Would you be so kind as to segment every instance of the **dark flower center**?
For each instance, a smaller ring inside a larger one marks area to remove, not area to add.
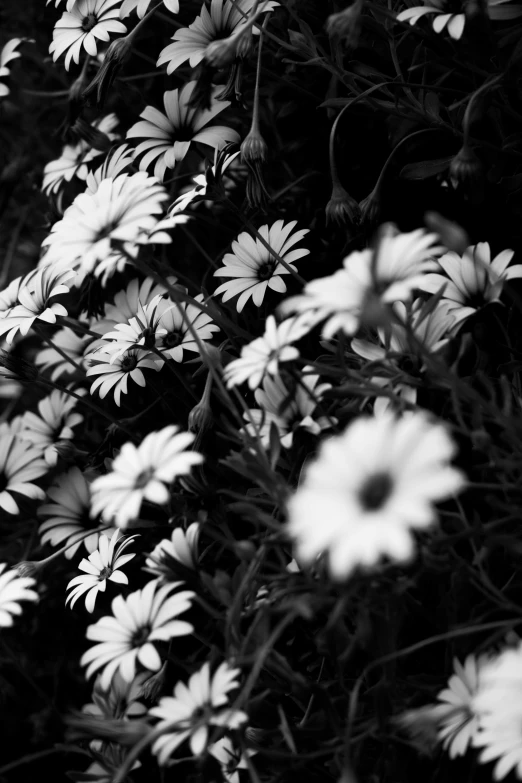
[[[265,262],[257,269],[258,279],[262,281],[267,280],[271,278],[274,272],[276,265],[276,261],[273,259],[269,259],[271,260]]]
[[[149,636],[152,628],[148,624],[136,629],[131,639],[131,646],[135,648],[141,646],[147,642]]]
[[[137,366],[138,362],[136,355],[127,354],[122,357],[121,362],[121,369],[127,372],[129,372]]]
[[[142,489],[147,486],[149,482],[154,475],[154,468],[147,468],[147,469],[139,473],[135,481],[135,489]]]
[[[143,338],[143,344],[145,348],[153,348],[155,344],[155,331],[152,327],[148,326],[141,332],[140,338]]]
[[[180,331],[174,331],[167,334],[163,337],[163,346],[169,349],[179,346],[182,342],[182,335]]]
[[[104,568],[100,571],[99,577],[99,581],[104,580],[110,577],[112,573],[112,569],[108,566]]]
[[[359,500],[364,510],[369,511],[376,511],[382,507],[391,494],[393,487],[393,482],[389,474],[385,472],[379,472],[370,476],[363,485],[359,492]]]
[[[82,30],[87,33],[91,31],[98,23],[97,15],[90,13],[82,19]]]

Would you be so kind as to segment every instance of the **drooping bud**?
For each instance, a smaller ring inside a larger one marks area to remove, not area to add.
[[[132,49],[133,39],[132,33],[124,37],[113,41],[108,48],[106,52],[102,63],[96,75],[82,93],[82,100],[87,101],[95,91],[96,93],[96,105],[99,109],[104,105],[108,92],[118,73],[128,58]]]
[[[22,561],[17,564],[13,568],[17,570],[19,577],[35,577],[42,566],[40,561]]]
[[[325,28],[330,37],[344,43],[347,48],[355,48],[358,42],[360,31],[360,18],[363,7],[364,0],[354,0],[353,4],[342,11],[330,15],[326,20]]]
[[[360,211],[360,222],[362,227],[367,230],[372,228],[378,223],[381,207],[379,189],[374,189],[370,194],[359,203]]]
[[[259,130],[259,128],[256,123],[245,138],[241,145],[241,158],[244,163],[261,163],[265,161],[268,149],[267,145]]]
[[[144,682],[138,695],[138,699],[144,699],[152,701],[156,701],[164,686],[167,663],[166,660],[162,665],[159,671],[154,674]]]
[[[96,128],[81,117],[78,117],[71,129],[71,134],[85,141],[93,148],[103,152],[107,152],[111,148],[113,144],[108,135]]]
[[[238,38],[237,33],[224,39],[213,41],[206,46],[204,57],[207,63],[212,67],[218,69],[222,69],[231,64],[236,59]]]
[[[359,224],[361,217],[361,210],[358,203],[345,189],[338,180],[334,180],[331,197],[325,209],[326,217],[326,223],[335,223],[339,225],[345,224],[351,227],[355,227]]]
[[[484,183],[484,172],[482,164],[478,157],[471,147],[465,143],[450,164],[449,173],[450,181],[454,189],[462,192],[465,198],[469,199],[473,203],[477,203],[482,200]]]

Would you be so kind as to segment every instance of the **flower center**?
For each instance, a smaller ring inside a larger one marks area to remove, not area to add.
[[[167,334],[163,337],[163,345],[167,348],[173,348],[179,346],[182,342],[182,336],[180,331],[174,331]]]
[[[135,648],[139,647],[146,643],[151,632],[151,628],[148,624],[136,629],[131,639],[131,647]]]
[[[90,13],[82,19],[82,30],[87,33],[91,31],[98,23],[97,17],[94,13]]]
[[[257,271],[259,281],[260,280],[267,280],[271,278],[274,272],[276,266],[276,262],[274,259],[270,259],[262,264]]]
[[[99,578],[100,581],[104,580],[110,577],[112,573],[112,570],[110,566],[107,566],[101,570],[98,578]]]
[[[155,472],[153,468],[147,468],[139,473],[135,480],[135,489],[142,489],[146,487],[149,482],[153,477]]]
[[[129,372],[137,366],[138,362],[136,355],[125,354],[121,360],[121,369],[127,372]]]
[[[155,345],[155,331],[152,327],[148,326],[142,331],[140,335],[140,339],[143,339],[143,346],[146,348],[153,348]]]
[[[378,472],[368,477],[368,478],[359,491],[359,500],[364,510],[369,511],[376,511],[382,507],[390,496],[393,488],[393,482],[389,474],[385,472]]]

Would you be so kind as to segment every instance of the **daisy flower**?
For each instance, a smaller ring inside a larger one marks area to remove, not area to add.
[[[21,38],[13,38],[5,44],[0,53],[0,79],[8,77],[10,74],[10,69],[6,65],[13,60],[21,57],[21,53],[16,50],[18,46],[25,41],[33,39]],[[0,82],[0,98],[4,97],[9,94],[10,90],[6,85]]]
[[[239,783],[240,779],[238,770],[248,769],[246,756],[250,757],[256,754],[256,751],[248,748],[244,754],[239,750],[235,748],[231,740],[227,737],[223,737],[215,743],[208,746],[208,751],[220,764],[223,777],[226,783]]]
[[[157,310],[159,317],[159,325],[165,332],[159,340],[159,347],[164,356],[178,362],[183,362],[184,351],[199,353],[199,346],[193,335],[193,330],[197,333],[199,340],[203,342],[211,340],[215,332],[219,331],[219,327],[213,322],[210,315],[189,302],[175,303],[167,298],[160,301]],[[204,297],[202,293],[193,298],[198,302],[204,303]],[[188,328],[190,323],[192,329]]]
[[[65,145],[59,158],[48,163],[44,169],[43,176],[42,191],[48,195],[56,193],[65,182],[70,182],[75,176],[81,180],[86,180],[89,171],[87,164],[103,152],[90,146],[85,140],[81,139],[76,145]],[[117,138],[117,134],[111,133],[118,124],[117,116],[113,113],[96,120],[92,123],[95,128],[108,136],[111,141]]]
[[[173,168],[176,163],[183,160],[193,142],[199,142],[220,150],[227,142],[239,142],[239,134],[234,130],[225,126],[216,126],[206,127],[211,120],[230,105],[230,101],[218,101],[213,99],[210,109],[201,110],[190,108],[190,102],[197,81],[190,81],[181,90],[175,89],[164,93],[165,115],[152,106],[147,106],[141,114],[141,120],[131,127],[127,134],[127,138],[146,138],[136,148],[135,157],[145,153],[140,162],[140,170],[146,170],[155,161],[154,175],[161,181],[164,177],[167,168]],[[214,88],[214,93],[220,88]]]
[[[431,25],[435,33],[440,33],[446,28],[450,37],[456,40],[460,39],[463,33],[465,25],[465,14],[448,12],[450,5],[444,0],[427,0],[425,5],[411,7],[399,13],[396,21],[409,22],[412,26],[422,17],[428,15],[435,15]],[[486,4],[489,18],[493,20],[503,20],[519,18],[522,14],[522,8],[518,5],[509,5],[507,0],[486,0]]]
[[[36,320],[54,324],[57,316],[67,316],[67,309],[61,304],[52,300],[56,297],[69,291],[69,286],[64,283],[75,277],[75,273],[70,269],[57,270],[48,265],[28,273],[20,282],[17,295],[18,304],[14,305],[4,317],[0,319],[0,335],[7,333],[6,340],[10,345],[17,333],[26,336]]]
[[[513,250],[504,250],[492,260],[490,246],[486,241],[468,247],[461,256],[452,250],[438,259],[438,266],[445,274],[436,272],[425,275],[418,288],[434,294],[443,287],[443,301],[447,301],[458,324],[489,303],[499,301],[504,283],[511,279],[522,277],[522,265],[508,266],[514,254]]]
[[[152,580],[142,589],[129,594],[125,599],[119,594],[112,602],[112,616],[106,616],[87,628],[87,639],[98,642],[82,656],[80,663],[87,667],[86,676],[90,677],[92,673],[103,668],[100,680],[101,687],[108,690],[114,674],[119,671],[123,679],[128,682],[134,679],[138,662],[148,671],[158,671],[161,667],[161,660],[154,642],[169,642],[172,638],[189,634],[194,630],[190,623],[177,619],[179,615],[188,610],[194,595],[193,591],[183,591],[169,595],[180,583],[175,583],[159,586],[157,580]]]
[[[154,355],[147,351],[139,349],[131,349],[114,359],[110,353],[99,350],[85,357],[89,365],[86,376],[98,375],[90,387],[90,394],[94,395],[97,390],[101,399],[105,398],[109,392],[113,392],[115,404],[120,407],[121,401],[121,394],[127,394],[129,378],[142,387],[146,387],[146,380],[142,370],[149,369],[158,372],[163,364],[158,360],[154,360]]]
[[[215,725],[234,730],[249,719],[244,712],[228,708],[229,692],[239,686],[238,677],[240,670],[236,668],[230,668],[226,662],[222,662],[211,677],[208,661],[189,678],[188,685],[178,682],[174,689],[173,696],[161,698],[158,705],[149,710],[150,715],[159,719],[156,729],[165,728],[165,733],[153,743],[152,752],[157,756],[159,765],[165,765],[179,745],[188,738],[191,751],[195,756],[202,754],[207,745],[210,725]]]
[[[30,577],[19,577],[18,572],[14,569],[5,570],[8,564],[0,563],[0,627],[9,627],[13,625],[13,616],[22,614],[21,601],[32,601],[34,602],[38,600],[38,594],[30,588],[34,587],[36,583],[34,579]]]
[[[73,428],[83,421],[83,416],[75,412],[76,399],[65,393],[55,389],[50,394],[38,403],[38,414],[31,412],[26,413],[24,419],[24,429],[20,436],[42,451],[46,463],[51,466],[56,465],[60,447],[64,442],[72,440],[74,436]]]
[[[473,706],[479,717],[479,729],[473,739],[473,746],[481,748],[479,760],[484,764],[496,760],[493,775],[495,781],[502,780],[513,770],[518,778],[522,777],[522,734],[520,730],[521,723],[522,669],[522,643],[516,647],[506,649],[492,659],[481,669],[480,688],[475,698]]]
[[[55,479],[54,483],[47,491],[47,502],[38,508],[38,517],[46,518],[39,528],[39,535],[42,546],[48,543],[54,546],[69,546],[64,555],[67,559],[71,559],[80,547],[84,546],[89,554],[97,548],[100,535],[97,530],[99,523],[97,518],[91,515],[91,502],[90,485],[84,473],[75,466]],[[92,534],[75,543],[77,539],[84,535],[89,529],[93,529]]]
[[[85,606],[88,612],[93,613],[98,592],[105,592],[108,580],[120,584],[128,584],[128,578],[120,569],[127,563],[134,558],[135,554],[123,554],[124,550],[129,546],[137,536],[133,536],[118,540],[121,532],[117,529],[110,539],[102,533],[99,538],[98,548],[91,553],[87,559],[82,559],[78,567],[86,575],[80,575],[72,579],[68,584],[66,589],[71,591],[66,598],[66,606],[69,601],[71,610],[78,598],[86,593]]]
[[[167,74],[171,74],[188,59],[190,67],[194,68],[204,59],[207,48],[210,44],[227,38],[245,24],[254,4],[254,0],[238,0],[237,4],[228,0],[212,0],[210,10],[203,4],[200,15],[187,27],[178,29],[172,38],[173,42],[163,49],[157,63],[157,67],[167,63]],[[260,4],[259,13],[266,13],[280,4],[270,0]]]
[[[163,211],[162,202],[168,198],[166,192],[156,179],[149,177],[142,171],[132,175],[122,174],[115,179],[107,178],[102,181],[95,193],[85,192],[77,196],[74,201],[66,210],[61,220],[54,224],[48,237],[44,240],[43,245],[49,248],[46,257],[49,263],[68,265],[84,274],[93,273],[105,282],[116,270],[121,271],[128,261],[126,253],[134,257],[138,251],[136,241],[142,231],[152,229],[158,221],[157,215]],[[123,244],[124,251],[114,246],[114,242]]]
[[[291,448],[295,431],[300,427],[314,435],[319,435],[323,430],[332,426],[337,421],[324,416],[315,421],[313,415],[321,396],[332,386],[327,383],[317,385],[320,377],[316,374],[310,374],[311,367],[305,367],[301,376],[302,385],[296,385],[292,394],[278,374],[274,378],[264,377],[263,388],[256,390],[254,395],[260,409],[251,409],[249,418],[245,412],[244,417],[249,423],[244,427],[252,437],[259,437],[265,449],[269,445],[271,428],[274,424],[279,434],[281,445],[285,448]]]
[[[343,262],[343,268],[332,275],[306,283],[303,294],[289,299],[281,307],[282,313],[311,311],[315,313],[318,320],[327,320],[323,328],[323,336],[329,338],[340,330],[352,337],[363,321],[382,320],[382,308],[397,301],[406,301],[411,298],[413,290],[420,287],[426,273],[437,268],[433,255],[442,253],[442,247],[433,245],[438,237],[421,229],[406,233],[400,233],[393,224],[386,224],[382,228],[375,248],[352,252]]]
[[[56,24],[53,33],[53,40],[49,48],[49,53],[53,55],[53,62],[66,52],[64,67],[68,70],[72,59],[77,64],[79,64],[80,53],[83,47],[87,54],[93,57],[97,56],[97,41],[110,42],[110,33],[126,33],[127,29],[117,18],[119,14],[119,8],[113,8],[119,4],[119,0],[78,0],[73,4],[68,4],[66,10]]]
[[[200,526],[199,522],[194,522],[185,531],[181,528],[174,528],[170,539],[162,539],[146,559],[145,564],[145,570],[157,577],[169,577],[176,568],[176,563],[181,563],[186,569],[195,570],[198,558],[198,542],[200,531]]]
[[[70,375],[77,372],[76,364],[82,367],[84,362],[84,353],[86,348],[92,340],[92,337],[88,335],[79,335],[67,326],[57,331],[52,338],[53,343],[56,347],[46,347],[41,349],[35,356],[35,364],[45,370],[51,370],[50,377],[53,382],[63,375]],[[70,358],[71,362],[64,358],[63,353]],[[56,349],[61,349],[61,353]]]
[[[229,363],[224,370],[224,377],[228,387],[241,384],[248,379],[249,389],[257,389],[266,373],[274,377],[279,371],[279,363],[293,360],[299,357],[299,350],[292,345],[310,330],[310,319],[306,313],[304,315],[287,319],[278,324],[273,316],[267,316],[264,336],[256,339],[242,348],[240,358]]]
[[[319,555],[326,553],[330,570],[334,578],[343,579],[351,575],[356,567],[373,567],[384,555],[400,563],[409,560],[414,554],[413,529],[425,530],[437,519],[433,504],[451,497],[462,489],[465,483],[463,474],[449,464],[456,451],[456,446],[443,425],[433,422],[422,412],[415,412],[398,419],[388,412],[374,417],[362,416],[352,422],[344,432],[323,442],[317,459],[309,465],[303,482],[288,503],[288,533],[296,548],[296,559],[301,563],[312,564]]]
[[[100,513],[105,520],[114,520],[118,527],[125,527],[129,521],[137,517],[144,499],[160,505],[165,505],[170,499],[168,485],[176,478],[190,473],[192,466],[203,463],[203,456],[198,453],[184,450],[194,441],[194,434],[186,432],[178,432],[178,426],[170,425],[157,432],[149,433],[137,448],[130,441],[124,444],[119,454],[113,461],[111,472],[94,480],[92,487],[92,509],[95,514]]]
[[[144,715],[147,711],[146,706],[139,701],[144,684],[151,675],[147,672],[140,672],[130,681],[125,681],[118,670],[112,677],[109,689],[102,688],[100,674],[96,679],[93,687],[92,696],[93,702],[84,706],[81,712],[119,720],[130,719]]]
[[[88,172],[86,178],[87,192],[94,194],[103,180],[110,178],[114,180],[122,173],[128,173],[133,163],[133,150],[126,143],[114,148],[109,152],[102,165],[98,167],[95,171]]]
[[[166,330],[160,326],[161,314],[158,314],[159,305],[163,300],[159,294],[143,307],[139,302],[137,314],[129,319],[126,323],[119,323],[115,325],[114,330],[104,333],[102,339],[110,342],[101,350],[111,356],[111,363],[120,357],[131,348],[138,348],[150,350],[158,348],[161,338],[166,335]]]
[[[209,191],[209,179],[213,182],[217,181],[225,187],[225,194],[235,186],[235,181],[229,176],[224,176],[225,172],[231,164],[236,164],[232,167],[237,168],[238,158],[240,155],[240,150],[230,153],[229,149],[232,145],[225,145],[222,150],[215,150],[214,157],[214,164],[210,169],[210,178],[208,170],[193,178],[194,188],[186,190],[177,198],[169,209],[169,213],[174,215],[187,209],[190,204],[195,201],[208,200],[210,195]]]
[[[18,296],[21,284],[24,278],[21,276],[12,280],[7,287],[0,292],[0,319],[6,317],[10,312],[14,306],[18,304]]]
[[[49,469],[42,455],[41,449],[35,447],[16,434],[7,434],[0,437],[0,508],[10,514],[19,514],[20,510],[14,496],[18,494],[23,495],[31,499],[43,500],[46,496],[43,490],[32,482],[46,473]]]
[[[222,296],[224,302],[240,293],[236,306],[240,313],[251,296],[254,304],[258,307],[262,304],[267,288],[283,294],[287,290],[282,275],[291,273],[261,242],[258,238],[254,239],[248,232],[242,232],[232,244],[232,253],[225,254],[223,261],[224,266],[214,272],[214,276],[232,278],[227,282],[221,284],[214,293]],[[285,225],[284,220],[278,220],[269,228],[268,224],[259,228],[259,233],[277,255],[285,261],[292,270],[297,271],[292,262],[309,254],[307,249],[292,249],[310,230],[304,229],[291,234],[298,221],[291,221]]]
[[[120,18],[124,18],[130,14],[135,9],[140,20],[145,15],[152,0],[123,0],[123,3],[120,9]],[[176,15],[179,11],[179,0],[163,0],[163,4],[167,10]]]

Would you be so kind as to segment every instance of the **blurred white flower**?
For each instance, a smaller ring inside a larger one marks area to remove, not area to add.
[[[481,681],[481,672],[489,660],[489,656],[480,656],[468,655],[463,665],[458,660],[454,658],[454,674],[448,679],[448,687],[440,692],[437,698],[440,703],[435,708],[438,721],[438,737],[443,743],[443,747],[448,751],[450,758],[465,755],[477,732],[479,723],[475,702],[475,698],[480,691]]]
[[[13,60],[21,57],[21,53],[16,50],[18,46],[25,41],[32,41],[32,39],[22,38],[11,38],[4,46],[0,52],[0,79],[8,77],[10,73],[10,69],[6,65]],[[4,97],[9,94],[10,90],[3,82],[0,82],[0,98]]]
[[[179,527],[174,529],[170,539],[162,539],[145,559],[145,570],[160,578],[171,574],[175,569],[175,562],[171,566],[172,561],[180,563],[187,569],[195,570],[198,556],[198,542],[200,531],[200,526],[199,522],[194,522],[185,531]]]
[[[232,278],[215,289],[214,295],[221,295],[224,302],[239,294],[236,306],[238,313],[242,311],[250,296],[254,304],[258,307],[262,304],[267,288],[283,294],[287,289],[282,276],[291,273],[270,252],[258,238],[254,238],[247,232],[242,232],[232,244],[232,251],[223,257],[223,266],[214,272],[214,276]],[[292,233],[298,221],[291,221],[285,225],[284,220],[277,220],[271,227],[264,225],[258,229],[259,233],[272,249],[276,253],[296,272],[296,268],[293,262],[309,254],[307,249],[292,249],[310,230],[304,229]]]
[[[85,371],[84,354],[86,348],[93,339],[89,335],[79,334],[67,327],[63,327],[53,335],[52,341],[56,348],[52,346],[41,348],[35,356],[35,364],[43,370],[51,370],[50,377],[53,382],[63,375],[71,375],[78,371],[75,364]],[[72,361],[67,361],[63,354],[69,357]]]
[[[38,414],[31,412],[26,412],[24,419],[24,428],[19,436],[28,441],[41,450],[47,464],[53,467],[57,463],[60,446],[66,441],[71,441],[74,436],[73,428],[83,421],[83,416],[75,411],[77,401],[74,397],[55,389],[38,403]]]
[[[238,770],[247,769],[248,767],[246,756],[250,757],[256,754],[256,751],[252,749],[247,749],[245,754],[236,748],[228,737],[224,737],[213,744],[208,746],[208,752],[217,759],[221,766],[221,771],[226,783],[239,783],[240,778]]]
[[[66,589],[71,591],[66,598],[66,606],[69,601],[71,610],[79,597],[86,593],[85,600],[85,606],[88,612],[93,613],[98,592],[105,592],[108,580],[120,584],[128,584],[128,578],[120,569],[133,558],[136,554],[122,554],[137,536],[133,536],[118,540],[121,532],[117,529],[110,539],[103,533],[99,536],[98,548],[89,555],[88,559],[82,559],[78,568],[86,574],[74,577],[68,584]]]
[[[45,491],[32,482],[49,471],[49,467],[43,458],[41,450],[24,440],[18,434],[0,434],[0,508],[9,514],[19,514],[20,510],[14,496],[18,494],[23,495],[31,499],[41,500],[45,498]]]
[[[93,57],[97,55],[97,41],[110,42],[110,33],[126,33],[128,29],[118,20],[119,8],[114,8],[121,0],[77,0],[74,4],[68,3],[66,11],[57,22],[53,31],[53,40],[49,48],[49,53],[53,55],[53,61],[57,60],[63,53],[67,51],[64,64],[67,71],[72,60],[78,65],[82,47],[87,54]]]
[[[139,701],[144,684],[150,677],[149,672],[140,672],[130,681],[125,681],[118,670],[113,676],[108,690],[101,687],[101,674],[96,679],[93,687],[92,696],[93,702],[86,705],[82,708],[82,712],[92,715],[96,715],[119,720],[139,717],[146,714],[147,710],[144,704]]]
[[[234,730],[249,719],[245,713],[228,707],[229,692],[239,686],[237,678],[240,673],[239,669],[230,667],[223,661],[211,677],[208,661],[189,678],[188,685],[178,682],[174,689],[174,695],[170,697],[162,697],[158,705],[149,710],[149,715],[161,719],[156,728],[165,727],[165,733],[153,743],[152,752],[157,755],[160,766],[167,764],[175,750],[185,739],[189,739],[191,752],[196,756],[202,754],[207,745],[210,725],[214,725]],[[172,723],[177,723],[177,728],[173,728]]]
[[[106,616],[87,628],[87,639],[98,642],[82,656],[80,663],[87,667],[86,677],[103,667],[100,680],[101,687],[108,691],[115,671],[119,671],[123,679],[128,682],[134,679],[138,662],[148,671],[158,671],[161,667],[161,660],[154,642],[167,642],[174,637],[187,635],[193,631],[193,625],[176,617],[189,609],[194,593],[190,591],[183,591],[172,594],[172,590],[179,586],[180,582],[159,586],[157,580],[152,580],[142,589],[129,594],[125,599],[119,594],[112,602],[112,616]]]
[[[288,503],[288,534],[296,546],[295,556],[300,564],[312,564],[319,555],[326,553],[330,571],[335,579],[347,578],[357,566],[374,567],[383,556],[403,563],[414,555],[413,529],[425,530],[437,519],[433,503],[449,498],[461,490],[465,483],[463,474],[448,463],[456,452],[456,445],[442,424],[432,422],[426,414],[414,412],[397,419],[390,412],[371,417],[362,416],[353,421],[342,434],[323,441],[317,458],[307,466],[303,482]]]
[[[120,9],[120,18],[124,18],[130,14],[135,9],[140,20],[145,15],[152,0],[124,0]],[[179,9],[179,0],[163,0],[163,4],[167,10],[168,10],[172,13],[178,13]]]
[[[8,627],[13,625],[13,616],[22,614],[21,601],[38,601],[38,595],[35,591],[31,589],[36,583],[32,577],[19,577],[18,572],[14,569],[5,570],[8,565],[4,563],[0,563],[0,627]]]
[[[210,108],[201,110],[191,107],[190,103],[196,82],[192,81],[187,83],[180,89],[171,90],[164,93],[165,115],[152,106],[147,106],[141,114],[141,120],[131,127],[127,133],[127,138],[146,138],[136,148],[135,157],[145,153],[139,164],[141,170],[147,170],[155,160],[154,175],[161,181],[164,177],[167,168],[172,168],[186,156],[192,142],[199,142],[218,149],[222,147],[228,142],[239,142],[238,132],[226,126],[214,126],[206,127],[213,118],[229,106],[231,102],[213,100]],[[215,88],[214,93],[219,90]]]
[[[185,449],[194,441],[194,434],[186,432],[179,432],[177,426],[170,425],[157,432],[152,432],[147,435],[138,447],[129,442],[124,444],[120,452],[113,462],[111,472],[96,479],[92,485],[92,509],[95,514],[101,513],[103,519],[110,521],[114,520],[117,527],[125,527],[129,521],[138,516],[143,500],[147,500],[160,505],[165,505],[170,499],[169,485],[175,478],[189,474],[193,466],[203,462],[203,455]]]

